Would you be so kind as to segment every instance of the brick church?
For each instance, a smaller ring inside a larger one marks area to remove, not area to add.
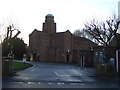
[[[92,48],[97,45],[96,44],[89,40],[83,37],[74,36],[69,30],[67,30],[64,32],[56,32],[56,23],[54,21],[54,16],[51,14],[47,14],[45,17],[45,22],[43,24],[42,31],[35,29],[34,30],[29,36],[29,50],[30,60],[33,61],[43,61],[52,62],[69,63],[77,63],[82,66],[91,66],[93,65]]]

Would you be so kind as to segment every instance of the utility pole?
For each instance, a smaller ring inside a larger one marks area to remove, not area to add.
[[[2,45],[0,41],[0,90],[2,89]]]

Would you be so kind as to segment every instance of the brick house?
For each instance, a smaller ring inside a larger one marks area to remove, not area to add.
[[[51,14],[47,14],[45,17],[45,23],[44,21],[42,31],[35,29],[34,30],[29,36],[29,48],[30,60],[39,61],[56,62],[60,62],[64,63],[66,62],[79,63],[81,65],[87,65],[89,61],[92,62],[92,53],[91,48],[95,46],[96,46],[96,44],[89,40],[83,37],[79,37],[75,36],[68,30],[64,32],[56,32],[56,23],[54,21],[54,16]],[[79,61],[82,60],[84,61]]]

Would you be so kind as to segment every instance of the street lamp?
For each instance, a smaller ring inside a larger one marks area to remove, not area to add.
[[[116,71],[119,72],[119,68],[120,58],[120,50],[116,50]],[[120,35],[120,21],[118,21],[117,24],[117,30]]]

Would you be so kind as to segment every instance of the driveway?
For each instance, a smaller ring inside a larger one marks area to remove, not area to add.
[[[93,68],[83,68],[75,64],[63,64],[59,63],[41,62],[26,62],[33,64],[33,67],[30,67],[24,70],[19,71],[13,75],[8,77],[5,77],[3,80],[3,88],[118,88],[118,82],[117,78],[113,78],[99,77],[95,77],[95,69]]]

